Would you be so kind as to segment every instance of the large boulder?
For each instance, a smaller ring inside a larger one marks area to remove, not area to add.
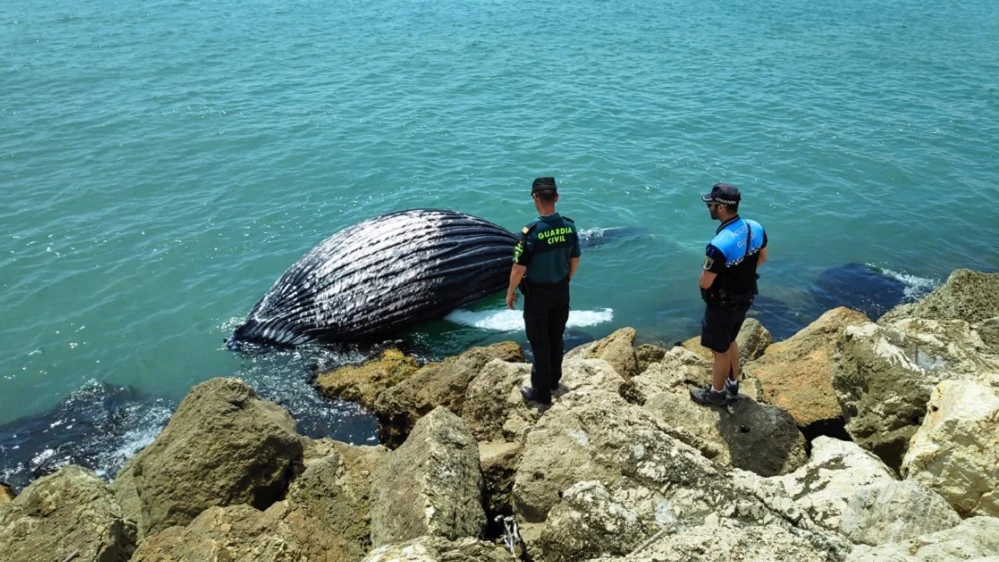
[[[314,385],[327,397],[357,402],[369,409],[373,407],[378,396],[385,390],[405,380],[417,372],[418,366],[414,358],[408,357],[395,348],[384,350],[379,358],[357,365],[348,365],[329,372],[319,374]]]
[[[807,459],[805,438],[788,412],[774,406],[758,403],[746,396],[726,409],[711,408],[696,404],[690,398],[687,389],[677,392],[665,392],[654,395],[646,400],[644,407],[660,416],[668,425],[684,430],[698,438],[697,442],[688,443],[713,460],[724,465],[751,471],[762,476],[772,476],[789,473],[804,465]]]
[[[387,458],[388,452],[383,446],[367,447],[353,446],[327,439],[309,442],[306,452],[305,471],[292,482],[287,494],[287,503],[291,508],[300,510],[330,535],[325,541],[327,559],[358,562],[371,548],[371,517],[372,475]]]
[[[999,317],[993,317],[974,324],[972,327],[977,331],[983,342],[990,350],[994,354],[999,355]]]
[[[846,327],[870,323],[862,313],[841,306],[827,312],[811,324],[787,340],[769,346],[763,356],[745,365],[744,372],[758,379],[763,389],[762,400],[787,410],[799,425],[805,427],[815,424],[833,423],[843,417],[832,383],[833,358],[837,337]]]
[[[582,359],[601,359],[607,361],[621,377],[628,379],[640,373],[638,359],[634,345],[637,332],[634,328],[626,327],[618,330],[604,338],[576,348],[567,353],[564,360],[568,361]]]
[[[838,531],[841,525],[841,516],[848,506],[851,497],[860,489],[868,485],[895,482],[893,475],[880,459],[851,442],[821,436],[812,441],[812,456],[808,463],[791,474],[777,477],[762,478],[743,472],[736,472],[736,480],[743,486],[754,491],[755,495],[769,505],[777,506],[786,505],[789,501],[815,523],[829,530]]]
[[[625,398],[655,413],[674,430],[673,435],[698,450],[705,456],[723,465],[749,470],[764,476],[769,476],[791,472],[806,462],[806,443],[794,420],[786,411],[770,405],[757,403],[752,397],[759,393],[751,378],[744,378],[740,400],[725,409],[703,407],[693,402],[689,395],[689,387],[709,384],[711,377],[710,364],[694,352],[682,347],[674,347],[657,363],[653,364],[641,375],[632,379],[621,392]]]
[[[857,489],[849,499],[846,509],[842,512],[840,520],[840,532],[854,542],[876,546],[882,544],[902,541],[951,528],[960,523],[961,519],[957,513],[940,495],[913,481],[883,481]]]
[[[648,537],[663,529],[675,532],[724,519],[763,525],[795,526],[804,519],[777,506],[769,507],[755,495],[754,491],[735,482],[718,466],[672,435],[672,431],[656,414],[625,401],[619,395],[604,391],[593,391],[583,400],[576,400],[571,392],[552,406],[529,433],[514,482],[514,506],[530,556],[538,562],[568,562],[602,556],[625,556]],[[814,531],[816,540],[842,546],[846,542],[822,531]]]
[[[734,560],[761,561],[840,562],[849,550],[848,546],[839,543],[823,544],[817,541],[815,535],[803,533],[794,528],[772,525],[767,526],[746,524],[731,520],[722,521],[687,529],[680,533],[663,535],[634,553],[623,557],[603,557],[590,560],[590,562],[727,562]]]
[[[341,556],[336,535],[329,529],[319,524],[302,510],[296,510],[284,501],[273,504],[264,513],[246,505],[224,507],[212,507],[204,511],[187,526],[173,526],[145,539],[132,557],[131,562],[158,562],[167,560],[188,561],[278,562],[297,561],[337,562],[361,559]]]
[[[999,551],[999,518],[987,517],[975,517],[965,520],[956,526],[945,530],[900,542],[890,543],[875,547],[862,545],[855,548],[848,558],[846,562],[942,562],[956,560],[973,560],[981,562],[995,562]]]
[[[151,444],[140,452],[126,468],[141,506],[139,529],[141,538],[175,525],[186,525],[208,507],[247,504],[263,510],[284,496],[292,475],[300,466],[303,450],[302,438],[295,431],[296,423],[284,409],[273,403],[260,399],[251,387],[238,379],[218,378],[196,385],[182,402],[166,427]]]
[[[999,407],[996,389],[972,382],[947,380],[939,383],[933,391],[928,406],[928,412],[921,426],[912,438],[902,464],[902,473],[908,478],[919,482],[941,494],[964,517],[979,515],[999,516]]]
[[[530,408],[524,401],[520,392],[521,386],[530,385],[530,365],[523,363],[511,363],[498,360],[493,360],[484,367],[479,375],[467,386],[462,415],[476,439],[480,441],[519,441],[528,428],[532,426],[540,414],[536,408]]]
[[[440,405],[461,416],[468,385],[491,360],[498,359],[502,361],[522,363],[524,359],[522,350],[516,342],[508,341],[484,347],[474,347],[455,357],[450,357],[443,361],[426,365],[406,380],[382,392],[375,401],[374,410],[378,418],[383,444],[393,448],[401,444],[412,429],[417,420]]]
[[[407,541],[425,535],[438,536],[453,540],[465,537],[478,537],[484,529],[485,519],[482,503],[483,480],[480,469],[478,445],[463,420],[444,407],[438,407],[419,420],[403,445],[388,455],[375,471],[373,478],[374,492],[372,500],[372,542],[375,547]]]
[[[534,402],[525,402],[520,392],[521,386],[530,385],[530,365],[493,361],[484,368],[479,376],[470,384],[466,394],[463,416],[478,441],[490,441],[522,442],[527,432],[532,428],[544,411]],[[586,359],[578,356],[564,361],[560,389],[553,394],[556,401],[585,400],[588,395],[594,391],[617,393],[625,381],[610,364],[600,359]]]
[[[766,350],[774,341],[771,334],[757,319],[747,317],[735,341],[739,347],[740,364],[744,365],[762,356]],[[713,361],[713,352],[709,349],[700,345],[700,336],[696,336],[683,342],[682,346],[709,361]]]
[[[895,308],[887,313],[878,320],[880,324],[886,325],[905,318],[918,318],[936,320],[961,320],[971,323],[976,323],[999,316],[999,273],[986,273],[965,269],[957,269],[951,273],[946,282],[924,298],[920,302]]]
[[[440,537],[428,536],[422,536],[410,541],[399,544],[386,545],[378,548],[371,552],[362,562],[509,562],[512,558],[508,551],[489,543],[471,538],[467,538],[451,541]]]
[[[65,466],[53,474],[36,480],[11,502],[0,507],[0,559],[21,562],[43,562],[75,559],[105,562],[126,562],[135,550],[136,532],[134,524],[124,518],[122,511],[106,483],[89,471],[77,466]]]
[[[847,421],[846,429],[855,441],[875,453],[894,469],[899,468],[911,438],[922,423],[930,393],[939,380],[976,380],[990,384],[999,384],[999,359],[989,353],[981,340],[965,321],[958,320],[936,321],[916,318],[900,320],[889,325],[869,323],[848,327],[836,342],[837,353],[833,376],[833,385]]]

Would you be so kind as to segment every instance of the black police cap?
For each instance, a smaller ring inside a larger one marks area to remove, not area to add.
[[[717,183],[712,188],[711,192],[702,195],[702,201],[707,202],[716,202],[728,205],[737,205],[741,200],[741,194],[738,188],[732,185],[724,183]]]

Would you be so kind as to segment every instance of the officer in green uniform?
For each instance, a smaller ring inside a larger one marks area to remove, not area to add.
[[[551,403],[552,391],[557,389],[562,374],[563,336],[569,313],[570,296],[569,283],[578,268],[580,253],[578,230],[572,220],[557,213],[554,206],[559,199],[554,177],[539,177],[534,180],[531,194],[540,217],[522,229],[521,239],[514,248],[513,264],[506,299],[507,307],[514,309],[518,286],[525,297],[524,308],[525,330],[534,356],[531,377],[532,386],[520,389],[523,397],[546,405]]]

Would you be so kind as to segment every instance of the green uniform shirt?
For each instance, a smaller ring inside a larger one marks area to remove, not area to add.
[[[534,283],[555,283],[565,280],[568,276],[570,259],[580,257],[578,230],[572,220],[556,213],[549,216],[540,217],[522,230],[521,240],[515,246],[513,259],[516,264],[527,266],[526,279]]]

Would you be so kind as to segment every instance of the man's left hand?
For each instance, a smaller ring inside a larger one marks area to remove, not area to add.
[[[514,310],[518,297],[517,293],[514,291],[508,291],[506,298],[506,304],[509,309]]]

